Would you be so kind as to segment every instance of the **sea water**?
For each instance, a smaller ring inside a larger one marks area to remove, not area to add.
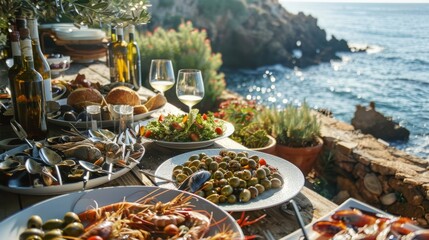
[[[281,2],[289,12],[296,13],[303,11],[306,15],[310,14],[318,19],[318,25],[327,32],[328,38],[333,35],[337,38],[346,40],[353,45],[371,46],[367,52],[359,53],[346,53],[338,54],[342,59],[302,69],[291,69],[279,65],[262,67],[257,69],[226,71],[227,87],[247,97],[268,105],[280,105],[289,103],[300,105],[305,99],[313,108],[324,108],[332,111],[335,118],[350,123],[358,104],[366,106],[373,100],[376,104],[376,109],[411,131],[410,138],[407,142],[391,142],[390,145],[429,160],[429,4],[409,4],[317,3],[297,3]]]

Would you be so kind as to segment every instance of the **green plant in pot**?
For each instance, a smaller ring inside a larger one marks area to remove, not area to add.
[[[238,99],[230,99],[221,103],[218,110],[215,114],[216,117],[226,120],[234,125],[235,130],[231,138],[243,145],[254,150],[262,151],[268,153],[274,153],[275,149],[275,139],[271,137],[261,123],[254,122],[256,117],[262,109],[262,106],[257,105],[254,101],[249,101]]]
[[[323,145],[323,141],[320,136],[320,132],[321,126],[315,114],[312,113],[311,109],[305,101],[299,108],[289,104],[284,110],[271,109],[267,109],[261,112],[258,121],[267,126],[271,126],[271,133],[277,139],[276,152],[277,155],[293,163],[300,168],[304,175],[308,174],[313,167],[321,150]]]

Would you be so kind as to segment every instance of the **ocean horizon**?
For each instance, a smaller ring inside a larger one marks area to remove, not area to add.
[[[284,105],[290,103],[298,105],[305,101],[314,108],[328,109],[333,112],[335,118],[345,122],[350,123],[355,111],[356,105],[368,106],[371,101],[376,102],[376,109],[410,131],[410,139],[405,142],[390,142],[390,145],[409,153],[429,160],[429,19],[429,4],[412,3],[321,3],[279,1],[288,11],[295,14],[301,11],[317,18],[319,26],[327,32],[328,40],[332,34],[339,39],[345,39],[350,45],[361,46],[369,46],[369,51],[360,53],[338,53],[341,59],[301,69],[297,68],[291,69],[280,65],[266,66],[255,69],[246,69],[226,71],[227,88],[239,93],[249,99],[253,99],[265,105]]]

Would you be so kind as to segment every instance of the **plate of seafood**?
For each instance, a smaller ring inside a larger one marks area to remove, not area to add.
[[[145,149],[143,145],[139,143],[134,143],[126,145],[116,143],[110,140],[101,140],[93,137],[87,138],[80,136],[71,136],[66,135],[49,138],[46,141],[34,143],[32,148],[26,145],[22,145],[16,148],[10,150],[0,155],[0,189],[6,191],[22,194],[31,195],[48,195],[59,194],[86,189],[93,188],[123,175],[132,169],[141,159],[145,153]]]
[[[245,239],[240,227],[232,216],[209,201],[183,191],[144,186],[126,186],[95,189],[67,194],[46,200],[21,211],[0,222],[0,239],[27,239],[31,236],[51,236],[67,239],[190,239]]]
[[[350,198],[343,203],[331,212],[322,218],[310,224],[305,227],[309,240],[348,239],[411,239],[415,240],[420,239],[429,239],[429,230],[423,230],[417,226],[417,222],[409,218],[393,216],[369,205],[352,198]],[[285,237],[284,240],[297,240],[304,239],[301,229],[298,230]]]
[[[212,114],[200,114],[194,109],[190,114],[182,114],[176,115],[170,114],[166,116],[161,115],[160,117],[138,122],[135,127],[136,133],[146,140],[152,141],[161,146],[174,149],[196,149],[206,147],[212,145],[216,141],[228,137],[234,133],[234,126],[229,122],[219,119],[214,118]]]
[[[278,205],[289,200],[298,194],[304,185],[304,177],[302,173],[296,166],[284,159],[268,154],[256,151],[237,149],[206,149],[204,150],[198,150],[182,154],[169,159],[162,163],[155,172],[155,176],[164,176],[166,179],[155,178],[157,185],[165,188],[185,190],[196,194],[216,204],[225,211],[249,211],[261,209]]]

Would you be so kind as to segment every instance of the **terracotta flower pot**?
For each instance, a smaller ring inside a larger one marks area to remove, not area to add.
[[[258,151],[266,153],[275,155],[276,151],[276,144],[277,142],[275,138],[269,135],[268,136],[269,140],[267,146],[259,148],[250,148],[251,150]]]
[[[276,145],[276,155],[289,161],[298,167],[302,171],[305,177],[309,173],[314,166],[318,156],[322,149],[323,145],[323,140],[320,138],[318,138],[319,144],[315,146],[311,147],[294,148],[279,144]]]

